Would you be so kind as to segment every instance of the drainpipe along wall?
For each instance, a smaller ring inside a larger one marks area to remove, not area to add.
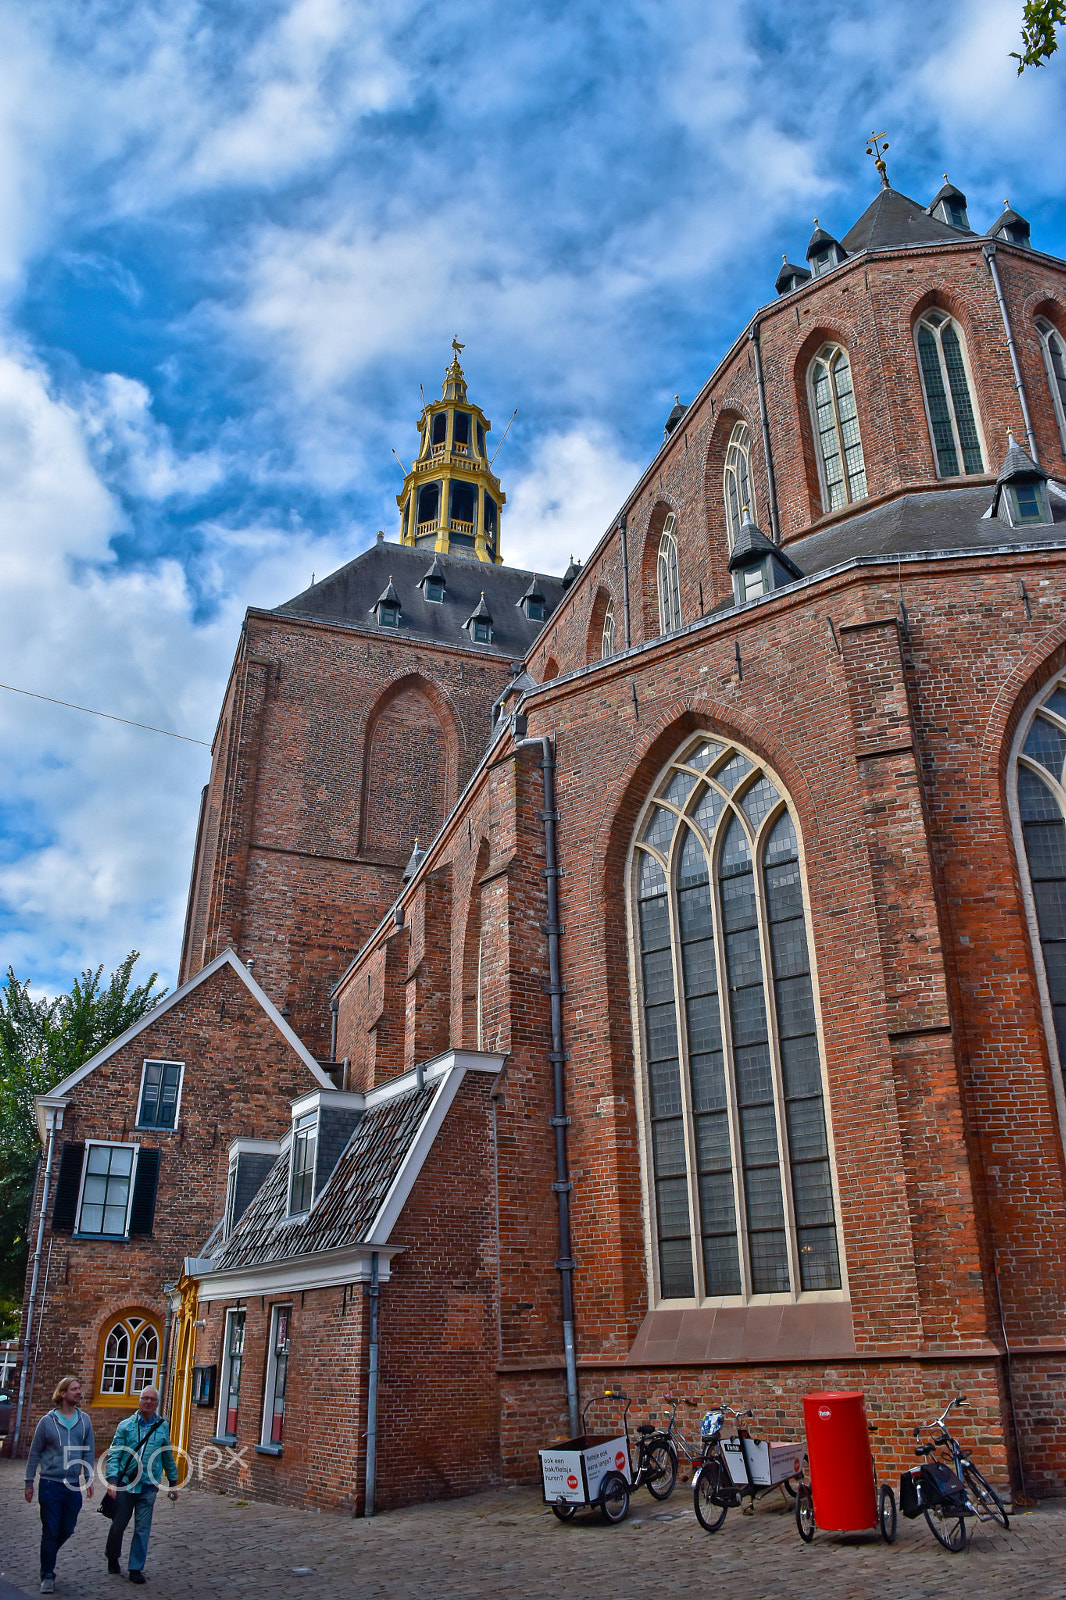
[[[567,1402],[571,1437],[577,1437],[580,1430],[572,1283],[574,1263],[572,1256],[570,1202],[572,1183],[569,1178],[566,1130],[571,1120],[566,1112],[565,1068],[567,1057],[563,1022],[560,935],[558,883],[559,879],[555,775],[556,769],[554,744],[548,736],[516,740],[516,748],[538,748],[541,753],[540,767],[543,783],[543,819],[548,918],[545,928],[548,944],[551,1049],[547,1056],[553,1072],[554,1106],[550,1124],[554,1131],[556,1160],[556,1181],[551,1184],[557,1198],[559,1257],[555,1264],[560,1277]]]
[[[49,1131],[38,1229],[26,1315],[26,1325],[22,1332],[22,1366],[20,1376],[20,1383],[12,1445],[12,1456],[17,1455],[26,1396],[28,1370],[30,1365],[30,1339],[33,1328],[35,1303],[49,1194],[52,1161],[58,1113],[51,1109],[47,1114]]]

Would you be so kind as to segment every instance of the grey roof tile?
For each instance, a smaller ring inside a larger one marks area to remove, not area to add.
[[[891,188],[882,188],[874,200],[841,241],[849,256],[869,250],[902,248],[978,237],[932,217],[925,208]]]

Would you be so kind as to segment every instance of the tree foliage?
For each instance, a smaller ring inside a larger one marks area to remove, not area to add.
[[[47,1092],[154,1007],[167,991],[156,988],[157,974],[153,972],[145,983],[132,985],[132,972],[140,952],[131,951],[104,985],[103,966],[83,971],[68,993],[52,999],[32,996],[29,983],[21,981],[10,967],[0,995],[0,1300],[20,1301],[28,1251],[28,1216],[40,1147],[34,1111],[34,1096]]]
[[[1066,0],[1025,0],[1022,31],[1023,52],[1011,52],[1013,58],[1019,61],[1018,72],[1019,76],[1028,66],[1043,66],[1058,48],[1057,28],[1066,25]]]

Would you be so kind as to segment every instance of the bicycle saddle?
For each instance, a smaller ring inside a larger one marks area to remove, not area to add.
[[[637,1432],[642,1435],[647,1435],[655,1432],[655,1428],[652,1423],[638,1424]]]

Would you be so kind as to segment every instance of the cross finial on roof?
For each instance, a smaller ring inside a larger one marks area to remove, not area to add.
[[[866,149],[867,154],[875,157],[875,166],[879,173],[882,187],[886,189],[890,187],[884,153],[889,147],[884,131],[880,134],[871,132]]]

